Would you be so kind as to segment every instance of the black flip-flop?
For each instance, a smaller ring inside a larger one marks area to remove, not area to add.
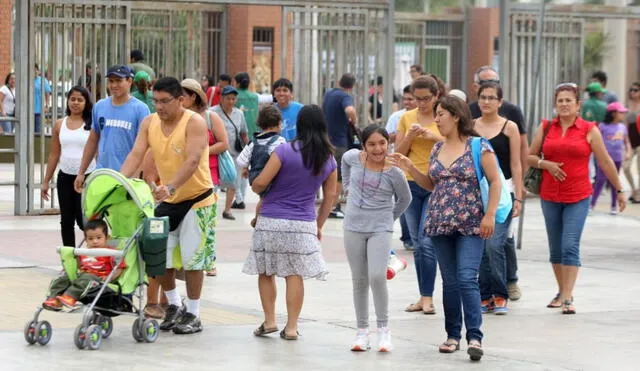
[[[273,333],[278,331],[278,329],[277,327],[273,328],[265,328],[264,323],[262,323],[259,328],[258,328],[253,332],[254,336],[262,336]]]
[[[446,354],[453,353],[459,350],[460,348],[460,344],[459,342],[453,343],[447,342],[443,342],[439,347],[439,352],[442,353],[448,353]]]
[[[285,333],[286,329],[286,326],[280,333],[280,337],[285,340],[297,340],[300,335],[299,332],[296,331],[296,335],[288,335]]]

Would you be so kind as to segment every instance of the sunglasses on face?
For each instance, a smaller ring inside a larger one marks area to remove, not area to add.
[[[489,79],[485,80],[479,80],[479,84],[489,83],[493,83],[500,84],[500,80],[496,79]]]
[[[561,88],[567,88],[577,89],[578,87],[578,85],[574,83],[568,82],[564,83],[561,83],[556,86],[555,90],[559,90]]]

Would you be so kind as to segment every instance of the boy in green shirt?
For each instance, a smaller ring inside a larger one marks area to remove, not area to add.
[[[593,82],[586,86],[586,90],[589,95],[589,99],[584,102],[582,106],[581,113],[582,118],[588,121],[592,121],[598,123],[603,122],[606,112],[606,104],[601,99],[602,95],[607,91],[602,88],[601,83]]]
[[[149,89],[150,77],[148,73],[144,71],[140,71],[135,74],[134,80],[134,84],[137,89],[131,95],[147,105],[151,113],[156,113],[155,106],[153,102],[153,94]]]
[[[253,138],[254,134],[258,131],[257,124],[257,118],[259,109],[258,95],[255,93],[248,90],[250,83],[250,78],[247,72],[240,72],[234,76],[234,78],[238,92],[236,107],[240,109],[244,114],[245,120],[247,125],[249,141]]]

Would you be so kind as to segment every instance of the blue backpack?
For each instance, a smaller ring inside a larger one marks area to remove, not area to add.
[[[480,158],[481,152],[482,140],[489,144],[486,138],[474,137],[471,144],[472,155],[477,178],[480,186],[481,196],[484,210],[486,213],[489,199],[489,183],[483,171]],[[502,186],[501,187],[500,199],[496,213],[496,223],[504,223],[507,219],[512,210],[513,204],[511,193],[507,188],[504,176],[498,164],[499,175]],[[494,156],[497,163],[497,157]]]

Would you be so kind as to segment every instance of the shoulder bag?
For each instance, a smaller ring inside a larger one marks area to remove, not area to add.
[[[227,114],[222,107],[220,107],[222,112],[235,128],[235,137],[234,146],[235,150],[239,153],[243,151],[244,145],[240,139],[239,130],[239,129],[232,120],[228,114],[227,116]]]
[[[230,184],[234,182],[237,176],[237,173],[234,161],[228,151],[226,150],[218,155],[218,166],[219,178],[222,183]],[[207,125],[213,136],[215,141],[217,142],[212,126],[211,117],[210,118],[211,112],[207,112],[206,117]]]
[[[542,179],[542,169],[534,167],[529,167],[525,175],[524,180],[524,186],[527,191],[533,194],[539,195],[540,191],[540,186]],[[543,135],[539,153],[540,158],[544,160],[544,156],[542,150],[550,126],[547,119],[542,123],[543,127]]]

